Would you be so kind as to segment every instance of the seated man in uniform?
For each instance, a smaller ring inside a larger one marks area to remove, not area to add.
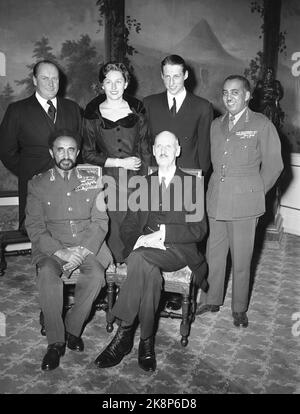
[[[139,366],[146,371],[153,371],[157,368],[154,347],[154,325],[161,295],[162,285],[161,271],[176,271],[188,265],[193,272],[198,283],[203,289],[205,282],[204,278],[206,267],[206,263],[203,256],[198,252],[197,243],[206,235],[206,221],[203,211],[197,212],[202,200],[197,200],[197,178],[184,172],[176,167],[176,159],[180,153],[180,148],[177,137],[172,132],[164,131],[157,135],[152,149],[158,165],[158,172],[145,178],[145,191],[140,198],[148,200],[145,208],[135,211],[129,209],[121,228],[121,234],[125,246],[125,258],[127,255],[127,279],[122,285],[116,303],[113,308],[113,315],[121,321],[117,333],[111,342],[97,358],[95,362],[99,368],[105,368],[117,365],[132,349],[134,336],[134,323],[137,316],[140,322],[141,334],[138,355]]]
[[[108,227],[108,217],[102,203],[98,201],[101,196],[101,186],[96,175],[84,173],[75,165],[81,142],[81,138],[77,133],[67,130],[57,130],[49,138],[49,151],[55,163],[55,167],[32,178],[28,185],[28,195],[26,209],[26,228],[32,244],[32,258],[37,267],[37,284],[40,304],[44,317],[48,347],[41,366],[42,370],[52,370],[59,366],[60,358],[65,352],[65,346],[75,351],[83,351],[84,345],[81,336],[83,326],[89,315],[94,300],[105,283],[104,276],[104,271],[110,260],[110,253],[104,241]],[[64,271],[70,273],[77,268],[81,269],[75,292],[75,304],[68,312],[64,321],[62,317],[63,299],[63,283],[60,277]]]

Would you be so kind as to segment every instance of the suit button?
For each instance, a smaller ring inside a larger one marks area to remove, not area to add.
[[[122,152],[122,149],[119,148],[118,151],[121,152]]]
[[[119,131],[120,131],[120,127],[117,127],[116,130]]]
[[[71,193],[69,192],[68,191],[67,196],[71,196]]]
[[[224,182],[225,179],[223,177],[219,180],[222,182]]]
[[[68,211],[72,211],[74,209],[72,207],[68,207]]]
[[[225,140],[228,142],[231,140],[228,138]]]
[[[228,151],[226,151],[225,150],[224,155],[227,155],[228,153]]]

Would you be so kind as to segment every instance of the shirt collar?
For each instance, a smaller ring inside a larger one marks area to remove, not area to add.
[[[39,95],[38,92],[35,92],[35,96],[38,101],[43,108],[47,113],[49,106],[47,102],[47,99],[44,98]],[[52,99],[51,100],[55,108],[57,109],[57,98],[55,97]]]
[[[173,106],[173,98],[177,99],[176,100],[176,107],[177,113],[181,106],[186,96],[187,92],[185,88],[185,86],[178,94],[174,95],[170,94],[168,90],[167,92],[167,96],[169,109]]]
[[[233,124],[235,125],[241,117],[248,107],[247,106],[244,108],[238,113],[234,115],[234,119]],[[230,116],[230,113],[229,114]]]
[[[165,180],[166,188],[172,180],[175,174],[176,170],[176,165],[171,168],[170,169],[167,173],[162,173],[158,167],[158,173],[159,183],[161,183],[162,179],[162,177],[165,177]]]

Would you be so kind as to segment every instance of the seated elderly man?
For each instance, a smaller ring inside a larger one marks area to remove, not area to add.
[[[66,343],[71,350],[83,351],[84,345],[81,336],[83,326],[89,315],[93,302],[104,283],[104,270],[110,259],[110,253],[104,241],[108,228],[108,217],[103,206],[99,197],[102,193],[97,176],[81,170],[75,166],[80,147],[81,139],[76,133],[66,130],[57,130],[49,138],[49,151],[55,162],[55,167],[34,177],[29,182],[25,225],[32,244],[32,255],[33,263],[37,265],[37,284],[40,304],[44,317],[48,347],[41,366],[42,370],[52,370],[59,366],[60,357],[64,355]],[[67,313],[64,322],[62,317],[63,299],[63,284],[61,277],[63,272],[71,273],[76,268],[81,269],[75,292],[75,304]]]
[[[197,214],[197,184],[197,178],[184,172],[176,167],[176,159],[180,153],[180,147],[176,137],[172,132],[164,131],[156,136],[153,148],[153,152],[158,165],[158,171],[152,175],[143,178],[145,182],[140,199],[142,203],[147,199],[147,205],[137,211],[129,206],[128,212],[121,228],[121,234],[124,242],[127,259],[127,278],[121,287],[116,303],[112,311],[113,315],[121,321],[115,337],[101,354],[97,357],[95,364],[100,368],[105,368],[117,365],[132,349],[134,336],[134,322],[138,316],[141,334],[138,355],[139,366],[146,371],[153,371],[157,368],[154,347],[154,326],[162,289],[162,271],[175,271],[188,265],[194,273],[199,285],[204,289],[206,263],[202,255],[198,252],[197,244],[206,234],[206,222],[203,213]]]

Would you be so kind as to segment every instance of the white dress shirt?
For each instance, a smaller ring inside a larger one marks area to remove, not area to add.
[[[170,94],[168,90],[167,92],[167,96],[169,109],[173,106],[173,100],[175,97],[176,103],[176,113],[178,112],[185,98],[187,93],[185,88],[183,88],[178,94],[174,95]]]

